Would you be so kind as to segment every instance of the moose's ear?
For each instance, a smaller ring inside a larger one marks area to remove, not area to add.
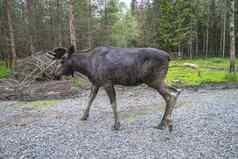
[[[73,45],[68,48],[68,52],[69,58],[75,51],[75,45],[74,47]]]
[[[51,54],[49,55],[53,56],[53,60],[60,59],[63,57],[67,50],[64,48],[58,47],[60,48],[56,48],[52,50],[54,51],[49,51],[48,54]]]

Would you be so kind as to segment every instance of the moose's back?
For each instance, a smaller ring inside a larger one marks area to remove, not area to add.
[[[129,85],[137,85],[153,79],[154,77],[158,75],[163,67],[167,71],[169,59],[169,55],[164,51],[156,49],[150,48],[116,48],[104,47],[100,47],[95,49],[94,53],[91,55],[91,59],[92,67],[96,75],[97,81],[106,82],[110,82],[114,84]]]

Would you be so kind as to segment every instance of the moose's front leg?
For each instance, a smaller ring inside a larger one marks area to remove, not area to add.
[[[92,103],[96,96],[98,91],[99,87],[93,85],[91,88],[90,96],[89,97],[89,101],[86,109],[81,119],[82,120],[87,120],[89,116],[89,113]]]
[[[116,97],[116,93],[114,88],[113,85],[107,85],[109,86],[104,86],[105,89],[108,96],[110,100],[110,104],[111,104],[114,116],[114,120],[115,120],[113,128],[115,130],[119,130],[120,128],[120,123],[118,118],[117,109]]]

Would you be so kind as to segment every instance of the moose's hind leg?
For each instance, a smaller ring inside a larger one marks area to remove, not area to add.
[[[168,128],[171,133],[173,127],[172,122],[172,112],[176,103],[176,101],[180,93],[180,91],[178,91],[177,90],[176,95],[170,92],[170,87],[166,85],[164,81],[159,81],[161,80],[157,81],[156,81],[151,84],[149,84],[149,86],[157,90],[161,95],[164,99],[166,103],[166,106],[164,114],[160,124],[154,128],[165,129],[163,128]]]

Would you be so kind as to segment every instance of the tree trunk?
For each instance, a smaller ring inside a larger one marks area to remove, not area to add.
[[[190,31],[191,33],[189,43],[189,54],[191,60],[193,57],[193,33],[192,35],[193,31],[193,23],[191,18],[190,27]]]
[[[193,48],[193,43],[192,39],[190,39],[189,44],[189,56],[191,60],[193,57],[193,50],[192,46]]]
[[[28,28],[29,42],[31,54],[35,52],[35,48],[33,42],[33,34],[34,30],[33,32],[32,16],[32,5],[33,1],[31,0],[26,0],[26,15],[27,13],[26,18],[26,22],[28,26]]]
[[[226,25],[227,11],[227,0],[225,0],[225,9],[224,20],[223,33],[223,52],[222,50],[223,57],[225,57],[225,53],[226,41]]]
[[[219,56],[223,57],[222,48],[223,50],[223,31],[224,29],[221,25],[219,36],[219,43],[220,41],[219,48]]]
[[[235,7],[234,0],[232,0],[231,3],[231,11],[230,26],[230,73],[235,72],[235,29],[234,31],[235,25]]]
[[[15,42],[14,33],[12,21],[11,12],[11,7],[10,0],[6,0],[6,7],[7,17],[9,32],[10,40],[11,52],[10,65],[11,69],[13,69],[14,71],[16,64],[16,60],[17,56],[16,55]]]
[[[234,33],[235,31],[235,53],[237,53],[238,49],[238,1],[236,0],[234,6],[235,4],[235,28]]]
[[[139,9],[137,13],[139,15],[137,15],[139,23],[139,27],[138,25],[139,31],[139,36],[138,43],[140,47],[144,47],[145,45],[145,9],[144,11],[145,7],[145,1],[143,0],[141,0],[139,7],[138,5]]]
[[[91,27],[92,23],[91,25],[92,18],[92,14],[91,16],[92,12],[91,5],[91,0],[88,0],[88,16],[87,21],[88,19],[88,25],[87,23],[88,27],[88,47],[89,49],[92,48],[92,32]]]
[[[208,9],[208,19],[207,24],[206,37],[206,57],[208,57],[209,45],[209,23],[210,19],[209,14],[209,6]]]
[[[178,57],[182,57],[181,48],[181,43],[179,41],[178,50]]]
[[[198,57],[199,45],[199,41],[198,30],[196,33],[196,57]]]
[[[204,32],[202,40],[203,50],[203,57],[205,55],[206,49],[206,33]]]
[[[58,39],[57,43],[59,47],[62,47],[62,23],[60,15],[62,14],[60,14],[62,9],[61,5],[63,4],[60,4],[60,0],[58,0],[56,1],[57,9],[57,16],[56,14],[57,18],[57,21],[58,25],[57,29],[59,29],[57,31]]]
[[[208,19],[207,25],[207,29],[206,34],[207,32],[206,41],[206,58],[208,56],[209,46],[209,17]],[[209,16],[209,15],[208,14],[208,16]]]
[[[76,50],[77,47],[76,36],[75,24],[74,9],[74,0],[70,0],[69,3],[69,20],[70,36],[70,44],[74,46]]]

